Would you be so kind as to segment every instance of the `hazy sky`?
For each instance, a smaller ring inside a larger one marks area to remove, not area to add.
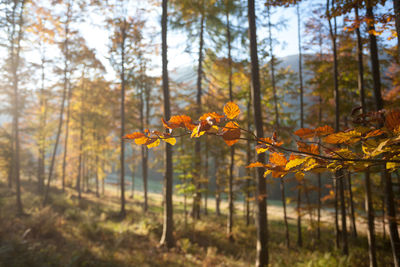
[[[279,40],[280,44],[274,48],[274,52],[278,57],[282,57],[298,53],[297,38],[297,18],[295,8],[276,8],[272,18],[272,23],[279,21],[283,18],[287,21],[287,28],[283,30],[273,32],[274,38]],[[108,78],[112,78],[114,74],[112,68],[106,58],[108,54],[108,50],[107,46],[109,42],[108,35],[103,28],[103,26],[95,26],[103,18],[98,15],[92,15],[91,20],[93,24],[89,22],[84,23],[80,26],[80,30],[87,41],[89,47],[95,48],[98,52],[99,57],[103,63],[107,68],[108,73]],[[182,66],[190,66],[195,64],[197,57],[197,53],[193,52],[190,54],[185,51],[187,40],[184,32],[179,32],[169,29],[168,38],[168,47],[169,69],[173,70]],[[160,24],[159,20],[161,16],[161,9],[152,7],[151,10],[147,10],[145,14],[148,20],[148,24],[155,32],[160,31]],[[151,57],[154,65],[153,74],[160,74],[161,55]],[[161,43],[161,31],[160,34],[155,36],[154,41],[159,44]],[[193,50],[197,52],[197,44],[193,44]],[[265,20],[265,17],[260,14],[258,18]],[[319,2],[321,0],[313,0]]]

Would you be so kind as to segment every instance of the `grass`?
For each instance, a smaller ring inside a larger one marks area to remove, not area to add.
[[[158,246],[162,230],[162,219],[161,196],[156,194],[150,194],[149,210],[145,215],[142,210],[141,199],[137,194],[134,200],[128,198],[127,215],[123,220],[119,216],[119,199],[116,194],[103,196],[97,199],[93,193],[84,194],[80,201],[74,191],[69,189],[64,194],[57,188],[52,188],[50,205],[41,208],[41,198],[35,190],[37,184],[23,181],[23,201],[26,214],[18,217],[15,211],[15,196],[4,184],[0,183],[0,266],[154,266],[248,266],[254,264],[256,227],[252,225],[247,227],[239,209],[236,215],[234,227],[234,243],[229,243],[226,234],[226,216],[218,216],[210,209],[209,214],[194,223],[190,218],[185,226],[182,202],[179,197],[175,198],[175,228],[176,248],[168,251]],[[304,222],[303,235],[304,245],[301,249],[295,246],[296,231],[295,220],[289,220],[290,225],[291,248],[287,249],[284,242],[284,226],[279,213],[271,205],[269,217],[269,249],[271,266],[368,266],[367,238],[363,236],[356,239],[350,237],[350,256],[344,257],[334,247],[333,227],[325,222],[322,229],[322,239],[319,243],[315,238],[315,231]],[[378,260],[380,266],[391,266],[392,262],[389,243],[378,237]]]

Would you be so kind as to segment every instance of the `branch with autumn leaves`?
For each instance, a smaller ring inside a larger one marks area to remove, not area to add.
[[[236,119],[240,113],[239,105],[229,101],[223,108],[224,115],[213,112],[203,114],[196,122],[186,115],[179,115],[173,116],[167,121],[161,119],[166,132],[154,131],[135,132],[125,135],[124,139],[133,141],[139,145],[145,145],[149,148],[157,147],[163,141],[172,145],[176,145],[176,138],[189,135],[193,138],[198,138],[205,134],[218,136],[222,138],[227,145],[231,146],[240,140],[249,140],[257,142],[256,149],[257,153],[269,152],[269,164],[258,162],[252,163],[246,168],[261,167],[266,169],[265,176],[271,173],[274,178],[281,178],[290,173],[294,173],[298,176],[304,176],[304,172],[322,172],[328,170],[334,171],[344,168],[354,171],[361,171],[378,164],[385,164],[389,171],[400,169],[400,111],[396,110],[373,112],[365,114],[354,115],[354,123],[360,123],[360,126],[335,133],[332,127],[327,125],[313,129],[303,128],[293,133],[300,138],[296,141],[297,149],[284,147],[282,141],[278,141],[278,137],[275,132],[271,138],[257,137],[254,133],[240,127]],[[180,128],[184,130],[183,134],[173,135],[173,131]],[[251,138],[241,137],[243,132],[250,134]]]

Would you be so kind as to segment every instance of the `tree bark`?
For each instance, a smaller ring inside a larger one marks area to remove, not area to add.
[[[374,212],[372,202],[371,187],[370,174],[368,169],[364,174],[365,192],[365,207],[367,214],[368,227],[368,231],[369,257],[369,263],[370,267],[377,267],[376,251],[376,247],[374,223]],[[359,27],[355,29],[357,40],[357,46],[358,68],[358,87],[360,94],[360,102],[362,110],[362,113],[367,114],[365,99],[364,76],[362,39]],[[358,6],[357,4],[355,7],[355,16],[357,21],[359,21]]]
[[[398,43],[398,57],[400,57],[400,2],[397,0],[393,0],[394,11],[395,17],[395,22],[397,35]]]
[[[234,160],[235,150],[234,145],[230,147],[230,163],[229,168],[228,191],[228,206],[227,229],[227,235],[230,242],[234,241],[232,233],[233,223],[234,206],[233,183]],[[226,17],[227,29],[228,57],[228,74],[229,72],[228,78],[229,98],[231,102],[233,101],[232,80],[232,67],[231,44],[231,36],[230,27],[229,12],[229,8],[226,6],[227,10]]]
[[[148,178],[148,160],[147,155],[148,157],[148,148],[145,146],[141,146],[142,164],[142,169],[143,187],[144,199],[143,208],[144,212],[147,212],[148,208]],[[143,79],[141,79],[140,86],[140,115],[141,131],[143,132],[145,127],[144,126],[144,88]]]
[[[120,72],[121,80],[121,111],[120,109],[121,117],[120,148],[120,181],[121,197],[121,201],[120,216],[124,218],[126,216],[125,203],[125,144],[123,140],[123,137],[125,133],[125,82],[126,84],[125,77],[125,46],[127,25],[126,24],[126,20],[124,17],[123,25],[121,29],[122,38],[121,47],[121,74]]]
[[[21,1],[14,1],[14,5],[12,9],[12,26],[11,41],[11,64],[13,95],[13,126],[12,126],[14,135],[13,146],[12,167],[11,174],[13,175],[13,179],[16,183],[16,198],[17,214],[23,214],[23,208],[21,198],[20,171],[20,150],[19,127],[19,82],[19,78],[18,71],[20,64],[20,59],[21,43],[23,32],[22,28],[24,23],[23,16],[25,1],[23,0]],[[20,4],[19,14],[16,15],[18,4]],[[16,27],[18,24],[18,33],[15,32],[17,31]],[[16,20],[18,15],[18,22]]]
[[[372,72],[375,101],[377,111],[383,109],[384,105],[381,93],[381,85],[377,41],[376,37],[373,33],[375,28],[374,23],[373,6],[371,0],[367,0],[366,11],[366,15],[369,20],[368,27],[369,35],[370,51]],[[397,227],[395,208],[392,185],[391,174],[386,170],[386,166],[382,166],[382,178],[385,182],[386,208],[389,221],[389,231],[394,262],[395,267],[400,266],[400,242]]]
[[[354,205],[353,200],[352,185],[351,178],[351,174],[348,172],[346,173],[348,186],[349,194],[349,199],[350,213],[351,217],[352,233],[353,237],[357,237],[357,231],[356,222]]]
[[[367,215],[368,226],[368,230],[367,234],[369,246],[369,257],[370,267],[376,267],[377,265],[376,252],[376,248],[374,224],[374,213],[372,201],[371,186],[370,174],[368,170],[364,173],[365,183],[365,208]]]
[[[193,209],[192,214],[193,218],[198,219],[200,218],[200,210],[201,194],[200,190],[201,186],[199,180],[201,180],[201,144],[200,139],[197,138],[195,142],[195,163],[194,178],[193,180],[196,188],[195,195],[193,201]],[[204,29],[205,17],[204,10],[202,10],[201,15],[200,27],[199,46],[198,68],[197,71],[197,95],[196,99],[197,111],[197,115],[200,116],[202,109],[202,104],[201,100],[202,92],[202,69],[203,57],[204,35]],[[202,1],[202,7],[200,8],[204,8],[204,1]]]
[[[64,78],[62,98],[60,110],[59,120],[57,133],[51,161],[49,169],[49,173],[47,183],[43,205],[47,204],[50,187],[50,183],[52,178],[55,162],[55,159],[57,152],[58,145],[62,129],[63,120],[65,103],[66,96],[67,94],[68,76],[67,76],[69,68],[68,69],[69,63],[69,29],[71,17],[72,7],[70,2],[68,2],[67,7],[67,19],[65,25],[65,29],[64,52],[63,50],[64,58]]]
[[[251,68],[251,80],[253,103],[254,120],[256,131],[256,135],[260,138],[264,136],[263,127],[261,103],[259,68],[257,44],[255,7],[254,0],[248,0],[248,14],[249,28],[250,46]],[[257,185],[255,201],[256,207],[256,213],[257,239],[256,262],[256,266],[268,266],[269,259],[268,250],[268,241],[267,208],[267,203],[266,199],[267,197],[266,182],[264,177],[262,168],[257,168],[257,173],[256,177]],[[265,162],[265,157],[264,153],[257,154],[257,161],[263,163]]]
[[[67,161],[66,159],[67,157],[68,144],[69,130],[70,110],[70,104],[72,92],[71,86],[68,86],[67,108],[67,115],[65,129],[64,151],[63,159],[62,172],[62,190],[64,193],[65,189],[65,173]]]
[[[253,175],[254,171],[247,167],[246,172],[247,172],[246,187],[246,226],[249,226],[250,222],[250,196],[251,198],[250,187],[251,181],[253,177]],[[247,104],[247,128],[250,134],[251,129],[251,92],[249,89],[249,96]],[[251,143],[251,138],[249,133],[249,137],[247,141],[246,147],[247,151],[246,152],[247,162],[247,166],[252,162]]]
[[[334,17],[334,26],[332,26],[331,20],[329,0],[327,0],[327,4],[326,9],[328,19],[330,36],[332,44],[333,52],[333,58],[334,62],[333,67],[334,89],[335,109],[335,130],[337,133],[340,129],[340,99],[339,90],[338,75],[337,47],[336,40],[337,36],[336,17]],[[343,172],[339,170],[335,174],[335,216],[336,238],[336,246],[339,247],[339,237],[338,214],[337,205],[338,191],[341,205],[342,229],[341,233],[342,237],[343,244],[342,249],[343,254],[347,255],[348,253],[347,233],[346,224],[346,216],[344,196],[344,192],[341,191],[344,190],[343,181]],[[334,7],[334,0],[332,0],[332,7]]]
[[[164,210],[163,231],[161,239],[160,244],[170,248],[174,246],[173,227],[173,205],[172,200],[173,188],[172,190],[173,182],[173,173],[172,150],[172,146],[166,142],[165,147],[165,163],[164,186]],[[162,82],[163,86],[164,106],[164,114],[165,120],[169,120],[171,115],[170,108],[170,99],[168,79],[167,37],[167,0],[162,0],[162,18],[161,22],[162,28]]]

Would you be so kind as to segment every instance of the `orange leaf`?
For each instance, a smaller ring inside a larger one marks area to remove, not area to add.
[[[247,166],[245,167],[248,168],[253,168],[260,167],[264,167],[264,164],[260,162],[253,162],[255,163],[251,163]]]
[[[126,139],[133,139],[131,140],[143,137],[145,137],[145,134],[144,134],[140,132],[133,132],[133,133],[125,135],[123,138]]]
[[[293,133],[301,138],[313,138],[315,135],[315,130],[314,130],[307,128],[302,128],[298,130]]]
[[[298,148],[298,150],[302,152],[306,152],[319,155],[319,149],[318,145],[313,144],[309,145],[305,143],[301,142],[297,142]]]
[[[388,112],[385,117],[385,126],[390,130],[393,132],[395,132],[400,131],[400,111],[398,110],[392,110]]]
[[[192,131],[195,127],[196,126],[192,123],[192,119],[189,116],[185,115],[175,115],[177,116],[172,116],[168,122],[166,122],[162,117],[162,122],[165,128],[171,129],[180,128],[187,128],[187,129]]]
[[[215,120],[216,123],[219,123],[221,118],[225,117],[223,116],[225,115],[221,115],[215,112],[210,112],[212,113],[206,113],[202,115],[199,119],[200,121],[202,120],[206,120],[210,121],[211,120]]]
[[[331,126],[327,125],[323,126],[322,126],[315,129],[315,131],[317,135],[318,136],[322,136],[326,135],[331,134],[335,131],[334,130]]]
[[[229,102],[224,106],[223,110],[228,119],[233,119],[237,117],[240,113],[240,109],[239,109],[238,105],[232,102]]]
[[[240,129],[238,127],[237,123],[231,121],[227,123],[223,129],[222,137],[226,143],[227,145],[231,146],[237,142],[239,140],[241,133]]]
[[[384,134],[385,132],[380,129],[375,129],[377,130],[374,130],[370,132],[368,132],[364,138],[367,139],[369,138],[378,136]]]
[[[275,153],[271,153],[269,160],[270,162],[276,166],[286,166],[287,160],[283,153],[273,152]]]

